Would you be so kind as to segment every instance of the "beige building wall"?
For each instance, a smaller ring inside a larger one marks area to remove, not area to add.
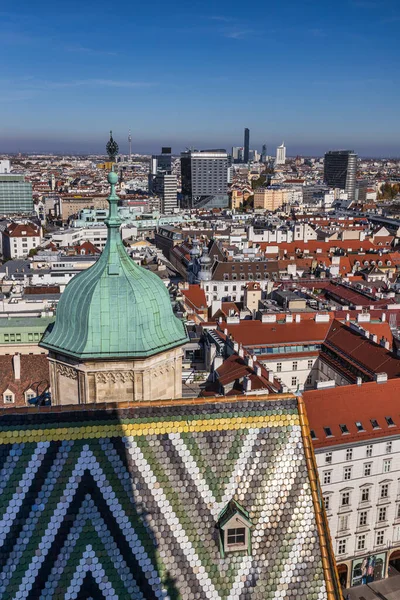
[[[108,209],[108,204],[107,197],[101,198],[90,197],[86,198],[82,197],[83,198],[62,198],[61,207],[61,217],[64,222],[71,216],[77,214],[81,210],[85,208]]]
[[[268,188],[260,188],[254,191],[254,208],[273,211],[275,210],[287,202],[287,191],[283,190],[279,190]]]
[[[182,396],[182,348],[176,348],[142,360],[90,361],[84,362],[74,361],[65,356],[50,353],[50,378],[52,394],[52,404],[59,405],[131,401],[146,401],[178,398]]]

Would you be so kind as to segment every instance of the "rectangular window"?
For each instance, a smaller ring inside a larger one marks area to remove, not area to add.
[[[306,380],[307,385],[311,385],[312,383],[312,375],[309,375]]]
[[[377,420],[375,419],[371,419],[370,421],[373,429],[376,429],[380,428]]]
[[[378,513],[378,522],[383,522],[387,520],[387,508],[386,506],[384,507],[379,508]]]
[[[313,365],[313,360],[308,360],[308,369],[312,369]]]
[[[350,492],[348,491],[344,492],[342,492],[341,497],[341,506],[349,506],[350,504]]]
[[[359,527],[362,527],[367,525],[368,521],[368,511],[361,511],[359,514],[359,524],[358,522]]]
[[[383,472],[386,473],[390,472],[391,470],[391,459],[387,459],[383,461]]]
[[[386,484],[381,484],[380,489],[380,497],[381,499],[388,498],[389,492],[389,484],[385,483]]]
[[[361,501],[364,502],[369,502],[370,498],[370,488],[363,488],[361,494]]]
[[[365,546],[366,538],[365,534],[364,534],[357,536],[357,541],[356,545],[357,551],[360,551],[365,549]]]
[[[400,519],[400,504],[397,505],[397,511],[396,513],[397,517],[395,518]]]
[[[361,422],[357,421],[358,422],[355,422],[357,429],[359,432],[364,431],[364,430],[363,426]]]
[[[340,532],[346,531],[348,528],[348,515],[344,515],[339,517],[338,530]]]
[[[276,371],[279,372],[283,371],[282,370],[282,363],[280,362],[278,362],[276,367]]]
[[[14,401],[14,396],[10,394],[5,394],[4,397],[4,403],[9,404],[13,403]]]
[[[323,476],[323,483],[326,484],[330,484],[331,482],[331,477],[332,471],[324,471]]]
[[[352,471],[352,467],[345,467],[343,473],[343,477],[345,481],[347,481],[351,479]]]
[[[366,448],[366,457],[371,457],[372,455],[373,449],[373,445],[371,444],[372,445],[367,445]]]
[[[394,421],[393,421],[392,417],[388,416],[385,417],[387,423],[389,427],[394,427],[395,425]]]
[[[292,386],[296,386],[297,384],[297,377],[292,377],[291,382],[292,382],[291,384]]]
[[[363,467],[363,475],[364,477],[369,476],[371,475],[372,467],[372,463],[365,463]]]
[[[326,511],[329,511],[330,507],[330,496],[326,495],[327,496],[323,496],[323,500],[324,506]],[[400,508],[400,505],[399,506]]]
[[[346,461],[352,460],[353,454],[353,449],[347,449],[346,452]]]
[[[342,434],[349,434],[349,431],[346,424],[340,424],[340,427]]]
[[[337,552],[338,555],[344,555],[346,552],[346,544],[347,540],[346,539],[342,539],[338,541]]]
[[[244,527],[242,528],[228,529],[227,534],[227,542],[228,546],[240,545],[244,545],[245,543],[245,529]]]
[[[392,451],[392,441],[390,441],[386,443],[386,453],[391,453]]]
[[[327,464],[331,464],[332,462],[332,452],[329,452],[325,454],[325,463]]]
[[[379,546],[384,544],[384,537],[385,531],[383,530],[378,530],[376,534],[376,545]]]
[[[293,361],[292,365],[292,369],[293,371],[297,371],[298,366],[298,362],[297,361]]]
[[[333,437],[333,435],[330,427],[324,427],[324,431],[327,437]]]

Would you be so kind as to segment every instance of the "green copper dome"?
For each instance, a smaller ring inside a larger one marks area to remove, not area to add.
[[[118,178],[113,172],[108,175],[108,180],[111,185],[111,193],[109,197],[110,211],[107,221],[108,233],[107,243],[98,261],[90,268],[74,277],[66,287],[58,305],[55,323],[52,328],[48,328],[40,344],[47,349],[81,359],[134,358],[147,357],[183,344],[188,340],[184,325],[173,313],[169,295],[165,286],[158,276],[136,265],[127,254],[122,242],[119,229],[121,222],[117,214],[117,205],[118,197],[114,191]]]

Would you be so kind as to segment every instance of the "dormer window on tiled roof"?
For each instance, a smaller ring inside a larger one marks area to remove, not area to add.
[[[365,430],[361,422],[357,421],[356,423],[355,421],[355,424],[357,428],[358,432],[360,432],[365,431]]]
[[[324,431],[327,437],[333,437],[333,435],[330,427],[324,427]]]
[[[389,427],[391,427],[395,426],[395,422],[393,421],[392,417],[388,416],[385,417],[387,423]]]
[[[375,419],[371,419],[370,421],[373,428],[374,429],[376,429],[380,428],[380,427],[377,420]]]
[[[340,424],[340,427],[342,434],[348,434],[350,433],[346,424]]]

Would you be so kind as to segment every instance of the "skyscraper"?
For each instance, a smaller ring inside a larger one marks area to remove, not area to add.
[[[172,162],[171,147],[162,147],[161,154],[151,156],[150,171],[148,179],[149,185],[149,192],[155,194],[161,198],[161,212],[165,214],[172,213],[177,206],[177,179],[176,175],[172,174]]]
[[[281,145],[277,147],[276,156],[276,162],[275,160],[276,165],[281,165],[285,164],[286,160],[286,148],[284,144],[284,142],[283,141]]]
[[[244,162],[247,163],[248,163],[249,159],[249,148],[250,134],[250,130],[247,128],[245,128],[244,131]]]
[[[347,192],[349,199],[355,200],[357,161],[358,155],[352,150],[339,150],[337,151],[330,151],[325,154],[324,165],[324,183],[330,187],[338,188]]]
[[[262,149],[260,160],[260,162],[265,164],[267,161],[267,145],[265,144],[263,144]]]
[[[181,153],[181,170],[183,202],[183,207],[187,208],[214,207],[224,208],[228,206],[229,200],[227,192],[228,184],[228,171],[230,166],[226,150],[216,149],[218,150],[206,150],[202,151],[188,150]]]

